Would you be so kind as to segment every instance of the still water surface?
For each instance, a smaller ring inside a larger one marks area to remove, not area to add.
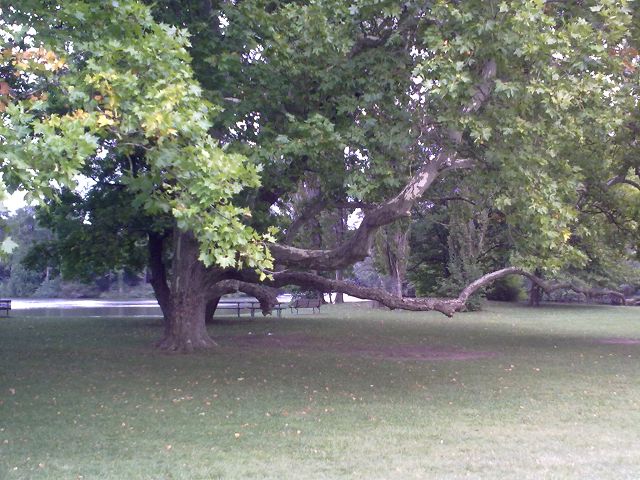
[[[163,317],[156,299],[118,300],[90,299],[12,299],[12,311],[15,315],[39,317]],[[278,302],[288,303],[292,298],[290,294],[283,294],[278,296]],[[225,297],[223,302],[247,301],[247,297],[238,298]],[[362,301],[356,298],[345,295],[343,299],[347,302]],[[325,294],[325,301],[331,301],[329,294]]]
[[[23,316],[52,317],[162,317],[157,301],[152,299],[129,300],[74,299],[12,299],[12,310],[17,315]]]

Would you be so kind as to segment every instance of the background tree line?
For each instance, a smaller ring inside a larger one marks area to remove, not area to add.
[[[336,272],[336,278],[350,280],[360,285],[384,289],[390,293],[407,297],[430,295],[445,296],[453,295],[467,284],[485,273],[505,266],[510,252],[503,217],[497,213],[490,214],[486,209],[478,211],[469,199],[460,196],[450,199],[441,199],[438,204],[429,202],[422,206],[430,212],[426,215],[416,208],[413,221],[402,229],[394,227],[379,234],[372,256],[346,270]],[[152,297],[143,247],[138,247],[139,261],[131,261],[114,270],[112,261],[103,262],[103,268],[76,269],[80,265],[87,267],[87,262],[73,263],[65,270],[65,260],[70,256],[59,251],[88,242],[78,242],[70,225],[63,231],[56,222],[52,229],[45,226],[51,220],[51,210],[26,207],[2,218],[5,235],[10,234],[17,248],[0,260],[0,295],[6,297],[72,298],[83,297],[94,298],[99,296],[113,298]],[[630,249],[622,254],[580,269],[567,269],[559,275],[564,279],[579,279],[584,284],[623,291],[627,297],[634,297],[640,285],[640,267]],[[467,305],[470,309],[481,308],[480,298],[502,301],[523,301],[530,295],[531,285],[519,277],[507,277],[494,283]],[[350,232],[345,215],[334,215],[319,220],[309,236],[341,239]],[[584,294],[562,290],[549,296],[548,300],[581,302],[587,300]],[[97,247],[92,254],[103,260],[101,239],[95,239]],[[394,262],[401,265],[394,269],[388,266]],[[343,302],[339,294],[334,301]],[[446,206],[446,202],[456,202],[451,206]],[[87,257],[90,252],[80,253]],[[610,299],[597,298],[602,302]],[[75,222],[81,228],[82,222]]]

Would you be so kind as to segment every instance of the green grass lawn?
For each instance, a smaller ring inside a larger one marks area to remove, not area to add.
[[[450,319],[438,314],[382,311],[353,306],[324,307],[322,313],[253,320],[224,318],[209,328],[221,348],[190,356],[173,356],[156,353],[150,344],[162,334],[160,321],[146,319],[49,319],[13,317],[0,320],[0,479],[269,479],[556,478],[640,479],[640,345],[628,340],[640,338],[640,309],[631,307],[551,306],[534,309],[490,303],[483,312],[462,314]]]

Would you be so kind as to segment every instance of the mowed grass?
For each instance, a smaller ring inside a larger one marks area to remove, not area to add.
[[[640,346],[629,339],[640,339],[640,309],[631,307],[549,306],[536,309],[490,303],[483,312],[460,314],[452,319],[433,313],[388,312],[350,305],[326,307],[321,314],[249,319],[223,318],[209,329],[221,346],[215,351],[188,356],[159,354],[150,347],[163,328],[157,319],[79,319],[13,318],[0,320],[0,479],[7,479],[441,479],[640,478]],[[426,351],[422,359],[403,356],[403,350]],[[470,359],[453,353],[478,353]]]

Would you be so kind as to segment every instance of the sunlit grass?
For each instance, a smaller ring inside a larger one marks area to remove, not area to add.
[[[640,343],[602,343],[602,339],[640,339],[640,308],[557,306],[536,309],[490,304],[484,312],[458,315],[452,319],[436,314],[392,312],[349,306],[323,308],[323,313],[269,319],[225,318],[209,328],[221,345],[217,351],[187,356],[157,354],[150,346],[162,331],[158,320],[100,319],[47,319],[11,317],[0,321],[0,479],[271,479],[550,478],[640,478]],[[468,360],[440,358],[410,359],[392,355],[406,346],[427,351],[476,352],[494,355]]]

